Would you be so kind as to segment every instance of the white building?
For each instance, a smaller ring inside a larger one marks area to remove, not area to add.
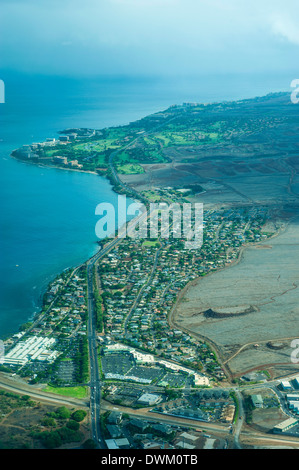
[[[298,424],[298,419],[293,418],[289,418],[284,421],[274,426],[273,431],[275,433],[280,433],[284,432],[288,430],[297,424]]]
[[[286,397],[287,401],[299,401],[299,394],[287,394]]]
[[[33,360],[42,361],[53,362],[59,354],[59,352],[54,350],[48,349],[52,347],[56,340],[53,338],[40,337],[36,336],[31,336],[27,340],[18,342],[15,347],[10,350],[4,357],[4,363],[14,365],[23,365],[30,361],[35,361]]]
[[[283,390],[292,390],[292,387],[289,381],[281,381],[281,386]]]
[[[299,402],[297,401],[290,401],[288,402],[289,408],[289,409],[293,411],[294,413],[299,414]]]
[[[105,440],[105,442],[107,446],[108,449],[114,450],[119,449],[119,447],[116,443],[114,439],[109,439]]]
[[[148,406],[152,406],[160,402],[162,399],[160,395],[152,394],[148,393],[144,393],[138,400],[138,403],[143,404]]]

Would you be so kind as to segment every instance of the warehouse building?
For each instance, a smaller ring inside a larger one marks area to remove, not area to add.
[[[49,349],[55,344],[55,339],[51,338],[32,336],[26,340],[17,343],[15,347],[10,350],[4,357],[4,363],[12,365],[23,365],[30,361],[39,361],[52,362],[56,359],[60,352]]]
[[[276,425],[273,429],[273,433],[281,433],[285,432],[293,427],[297,424],[298,424],[298,419],[293,418],[289,418],[284,421]]]
[[[299,394],[287,394],[286,397],[287,401],[299,401]]]

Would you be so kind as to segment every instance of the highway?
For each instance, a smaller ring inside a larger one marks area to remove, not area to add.
[[[221,433],[229,434],[230,430],[230,426],[227,424],[209,422],[205,422],[196,420],[189,419],[185,417],[168,415],[163,413],[151,412],[148,408],[142,409],[134,409],[127,407],[119,405],[115,405],[103,400],[102,409],[109,411],[117,411],[128,414],[129,416],[137,418],[145,419],[146,421],[163,423],[175,426],[183,426],[192,428],[199,429]]]
[[[34,400],[42,402],[49,403],[61,406],[67,406],[84,408],[88,408],[88,400],[82,400],[75,398],[68,397],[48,392],[45,392],[41,389],[28,384],[23,382],[19,377],[12,377],[6,373],[0,372],[0,388],[9,391],[19,394],[23,395],[25,394],[30,396]]]
[[[100,422],[101,387],[101,383],[98,360],[96,324],[94,305],[93,274],[93,268],[96,262],[104,256],[114,247],[123,240],[121,239],[115,238],[87,262],[87,282],[88,304],[88,343],[89,355],[90,377],[90,413],[92,437],[96,442],[99,448],[104,448],[106,447],[102,436]]]
[[[100,376],[98,359],[96,323],[94,304],[93,268],[96,263],[118,244],[123,241],[122,235],[124,228],[119,232],[119,236],[113,239],[102,249],[89,260],[87,262],[87,283],[88,305],[88,343],[89,355],[90,377],[90,413],[92,437],[96,442],[99,448],[106,448],[106,446],[101,431],[100,420],[101,398],[101,388],[102,386]],[[135,219],[140,221],[148,216],[146,211]]]
[[[90,413],[92,437],[97,443],[100,448],[104,448],[103,440],[101,435],[100,418],[101,381],[100,380],[97,353],[97,343],[95,325],[94,299],[93,288],[93,268],[94,264],[97,260],[97,256],[88,262],[87,267],[88,289],[88,310],[89,314],[88,319],[88,343],[89,353],[90,375]]]

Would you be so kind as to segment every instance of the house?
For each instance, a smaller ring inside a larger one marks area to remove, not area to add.
[[[262,408],[263,406],[263,400],[261,395],[252,395],[251,398],[253,404],[255,408]]]
[[[148,423],[141,420],[137,418],[132,418],[130,421],[130,425],[131,425],[136,428],[142,432],[148,427]]]
[[[119,448],[124,449],[128,449],[130,446],[130,444],[127,438],[123,438],[119,439],[115,439],[115,442],[118,447]]]
[[[105,440],[105,442],[107,446],[108,449],[112,450],[119,449],[119,447],[116,443],[114,439],[107,439],[109,440]]]
[[[160,434],[168,435],[172,433],[171,427],[167,425],[161,424],[154,424],[150,427],[155,431],[156,431]]]
[[[118,427],[120,426],[115,425],[107,424],[107,429],[110,435],[113,439],[121,437],[123,435],[122,430]]]
[[[109,416],[108,419],[108,423],[114,425],[119,425],[122,419],[122,413],[120,412],[112,411]]]

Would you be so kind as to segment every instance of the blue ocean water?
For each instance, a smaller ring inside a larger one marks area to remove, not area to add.
[[[70,78],[34,76],[3,72],[1,78],[5,83],[6,103],[0,105],[0,207],[1,211],[0,228],[0,337],[4,337],[18,330],[19,325],[25,322],[40,308],[42,295],[49,281],[66,268],[80,264],[97,250],[95,231],[95,206],[101,202],[112,202],[115,206],[118,198],[106,180],[96,175],[46,168],[19,162],[9,157],[11,151],[19,146],[43,140],[47,137],[57,137],[57,132],[68,127],[90,127],[99,129],[115,125],[123,125],[174,104],[185,102],[208,102],[248,98],[274,91],[287,91],[293,76],[275,77],[271,76],[257,77],[239,76],[188,78],[182,77],[170,78],[111,77],[75,80]]]

